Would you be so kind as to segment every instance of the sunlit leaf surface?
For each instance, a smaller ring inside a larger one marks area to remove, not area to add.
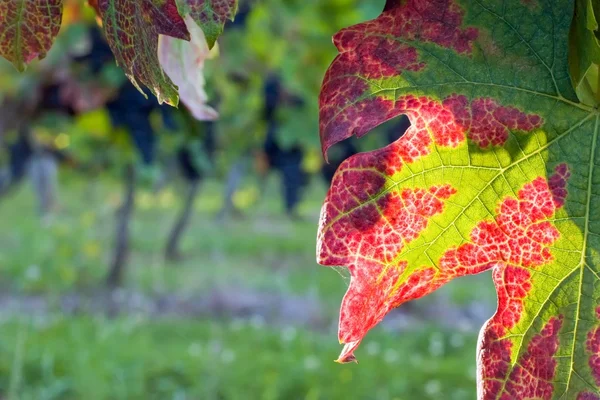
[[[568,36],[573,13],[572,1],[390,0],[379,18],[340,31],[333,40],[340,52],[325,76],[320,101],[322,146],[325,153],[332,145],[351,136],[361,136],[387,120],[406,113],[413,124],[401,139],[382,149],[352,157],[340,166],[323,206],[318,237],[317,259],[324,265],[348,267],[352,278],[340,310],[339,340],[345,344],[339,362],[355,361],[354,353],[364,336],[394,307],[426,295],[455,278],[492,269],[498,296],[498,309],[481,331],[478,361],[479,399],[599,399],[600,375],[600,181],[598,139],[600,117],[596,109],[578,102],[568,74]]]

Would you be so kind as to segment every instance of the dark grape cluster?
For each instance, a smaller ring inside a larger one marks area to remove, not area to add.
[[[116,97],[106,105],[110,115],[114,127],[125,127],[141,157],[142,161],[146,164],[151,164],[155,157],[157,137],[150,122],[150,114],[158,107],[158,103],[153,99],[149,97],[145,98],[128,80],[120,89]]]
[[[265,80],[264,89],[264,118],[267,124],[267,134],[263,146],[263,150],[271,168],[275,170],[280,174],[282,193],[286,212],[290,215],[295,215],[295,210],[301,199],[302,189],[308,184],[308,176],[302,167],[302,161],[304,157],[304,150],[299,144],[283,150],[277,138],[278,130],[278,126],[276,118],[276,112],[282,101],[282,87],[279,78],[275,75],[271,75]],[[301,101],[293,101],[292,106],[302,106]]]

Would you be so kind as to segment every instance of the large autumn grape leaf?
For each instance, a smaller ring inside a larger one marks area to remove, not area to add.
[[[318,261],[324,265],[348,267],[352,278],[340,311],[339,339],[344,345],[339,362],[355,361],[354,353],[366,333],[392,309],[410,300],[425,296],[456,277],[492,269],[498,296],[498,310],[482,329],[477,356],[479,399],[600,399],[600,187],[599,110],[578,102],[568,74],[568,36],[574,8],[571,0],[388,0],[384,12],[376,19],[340,31],[333,39],[340,53],[326,73],[320,98],[321,137],[324,153],[332,145],[353,135],[360,136],[385,121],[405,113],[413,124],[403,137],[385,148],[351,157],[339,167],[322,209],[317,246]]]
[[[223,31],[223,27],[227,20],[233,20],[237,11],[238,5],[238,0],[176,0],[182,15],[189,14],[198,24],[203,29],[210,50],[213,47],[217,39]]]
[[[177,105],[178,101],[177,88],[164,72],[160,66],[157,53],[159,34],[171,36],[180,39],[189,40],[190,36],[185,23],[179,13],[175,0],[97,0],[95,4],[101,18],[108,42],[116,58],[117,62],[123,69],[130,80],[141,91],[138,81],[148,87],[156,96],[159,103],[166,102],[172,105]]]
[[[12,62],[19,71],[23,71],[26,64],[37,58],[44,58],[60,29],[62,16],[63,0],[1,0],[0,5],[0,55]]]

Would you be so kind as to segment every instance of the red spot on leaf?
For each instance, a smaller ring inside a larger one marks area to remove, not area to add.
[[[323,265],[348,265],[352,278],[350,287],[344,298],[341,309],[339,333],[340,342],[347,344],[339,360],[343,362],[354,361],[353,352],[366,332],[383,319],[389,310],[411,299],[421,297],[432,290],[431,280],[436,276],[434,268],[424,268],[399,281],[406,268],[406,262],[394,263],[394,259],[406,245],[417,237],[427,226],[429,218],[442,212],[445,200],[454,194],[455,190],[450,185],[434,186],[428,189],[405,189],[400,192],[377,193],[368,188],[367,193],[373,198],[366,204],[341,189],[345,175],[338,176],[322,211],[318,258]],[[350,181],[360,174],[349,171]]]
[[[498,215],[494,221],[483,221],[474,228],[471,234],[471,241],[455,249],[451,249],[442,257],[440,264],[443,270],[452,271],[458,275],[463,275],[466,271],[485,270],[497,265],[507,264],[504,268],[517,268],[506,275],[510,281],[502,281],[502,287],[506,290],[511,290],[511,297],[507,298],[508,303],[512,297],[523,298],[528,288],[529,271],[517,267],[536,267],[544,264],[552,259],[548,246],[558,239],[560,233],[547,219],[553,215],[557,207],[551,189],[545,179],[540,177],[525,186],[518,194],[518,198],[506,198],[497,209]],[[514,324],[507,324],[512,320],[515,324],[519,316],[519,307],[513,305],[502,311],[510,316],[499,314],[507,321],[502,325],[510,327]],[[512,290],[513,280],[517,280]]]
[[[557,363],[554,357],[559,345],[558,333],[562,325],[562,315],[557,318],[551,318],[539,334],[535,335],[528,344],[527,351],[519,357],[518,361],[505,384],[499,400],[524,399],[546,399],[551,400],[554,388],[552,382],[555,374]],[[498,392],[494,392],[494,398],[496,398]],[[499,376],[498,379],[503,379],[503,376]],[[508,354],[509,362],[511,356]],[[491,397],[489,392],[486,394]]]
[[[365,96],[369,86],[366,81],[401,75],[405,71],[420,71],[426,66],[419,58],[418,51],[410,42],[431,43],[451,49],[462,54],[470,54],[473,41],[478,37],[478,31],[470,27],[462,27],[463,11],[453,0],[441,0],[431,1],[409,0],[401,2],[388,2],[385,10],[377,19],[342,30],[334,36],[334,42],[340,53],[326,73],[320,98],[321,122],[321,134],[324,155],[331,145],[355,134],[360,137],[379,124],[402,113],[402,107],[396,107],[393,101]]]
[[[548,182],[553,196],[554,202],[556,207],[562,207],[566,198],[567,194],[566,186],[567,182],[571,175],[570,171],[566,163],[560,163],[555,169],[555,174],[551,176]],[[599,316],[600,319],[600,313]]]
[[[419,57],[419,52],[411,42],[432,43],[469,56],[478,32],[475,28],[462,26],[463,10],[452,0],[421,1],[416,0],[388,2],[385,10],[377,19],[342,30],[333,39],[340,53],[326,73],[320,97],[320,127],[322,147],[324,155],[332,145],[353,135],[360,137],[383,122],[406,113],[414,126],[413,116],[420,115],[427,119],[428,124],[446,127],[459,136],[459,142],[469,130],[470,139],[482,147],[502,145],[507,139],[510,130],[530,131],[542,125],[542,120],[539,116],[526,114],[515,108],[502,106],[490,98],[476,99],[470,104],[465,96],[455,96],[443,101],[443,105],[430,99],[409,96],[393,99],[393,89],[383,93],[377,85],[377,80],[401,75],[407,71],[414,72],[424,69],[426,65]],[[411,99],[417,103],[411,105]]]
[[[491,398],[510,399],[515,392],[528,393],[527,398],[551,398],[553,389],[544,377],[556,368],[550,355],[540,353],[549,349],[555,352],[554,345],[550,346],[549,325],[530,342],[528,349],[516,367],[511,365],[511,339],[503,338],[520,320],[523,313],[523,300],[531,289],[531,273],[529,269],[534,269],[553,260],[549,248],[559,237],[559,232],[548,220],[563,203],[566,196],[566,181],[570,175],[565,164],[560,164],[547,182],[541,177],[526,185],[518,194],[518,199],[506,198],[500,206],[495,224],[482,223],[472,232],[473,251],[483,253],[481,262],[491,262],[495,267],[493,277],[498,293],[498,308],[496,314],[483,328],[483,339],[480,345],[480,373],[485,379],[481,382],[483,393]],[[450,265],[474,264],[466,250],[470,244],[466,244],[447,254]],[[556,319],[551,330],[554,335],[561,325]]]
[[[354,37],[350,40],[343,40],[345,34],[356,32],[363,36],[377,35],[401,38],[407,41],[431,42],[443,47],[450,48],[460,53],[470,53],[472,49],[472,43],[477,37],[477,29],[471,27],[463,28],[462,21],[464,12],[454,0],[435,0],[429,1],[413,0],[405,1],[388,1],[384,11],[378,18],[340,31],[333,40],[340,52],[353,51],[361,37]]]
[[[456,277],[494,268],[494,280],[498,289],[499,304],[497,314],[489,321],[484,338],[483,367],[486,377],[507,376],[510,364],[510,341],[500,338],[519,321],[523,312],[523,300],[531,288],[531,270],[552,261],[552,255],[549,248],[559,237],[559,233],[549,220],[564,202],[566,181],[569,175],[566,165],[560,164],[549,181],[540,177],[525,185],[517,194],[517,198],[507,197],[498,206],[496,219],[480,222],[472,231],[469,242],[447,251],[441,259],[438,266],[408,266],[407,261],[398,259],[404,248],[425,230],[430,218],[443,212],[444,201],[456,192],[450,185],[435,186],[428,189],[404,189],[398,192],[386,187],[385,175],[392,172],[389,153],[400,154],[399,165],[411,158],[401,152],[402,142],[415,140],[409,137],[401,139],[392,145],[377,151],[352,157],[343,163],[335,177],[322,211],[318,242],[318,261],[324,265],[348,265],[352,278],[341,308],[339,332],[340,341],[346,344],[339,361],[355,361],[353,351],[357,348],[364,335],[392,309],[407,301],[424,296]],[[487,391],[500,390],[492,379],[485,382]],[[411,134],[416,135],[420,130],[417,124]]]
[[[477,98],[469,105],[466,97],[454,95],[443,101],[444,106],[452,112],[454,119],[464,132],[468,132],[469,139],[482,148],[486,148],[490,146],[503,146],[508,139],[510,131],[518,131],[529,132],[541,126],[543,122],[542,118],[537,115],[524,113],[514,107],[507,107],[500,105],[494,100],[490,98]]]
[[[592,375],[597,385],[600,386],[600,326],[597,326],[588,333],[586,344],[586,349],[590,355],[588,363],[592,373]],[[599,320],[600,318],[600,306],[596,308],[596,315]]]
[[[538,115],[530,114],[526,114],[513,107],[504,107],[498,104],[495,100],[488,98],[474,100],[471,106],[471,125],[469,131],[469,138],[475,143],[483,148],[491,146],[502,146],[508,139],[510,130],[517,130],[527,132],[540,127],[542,123],[542,119]]]
[[[503,145],[508,138],[510,131],[518,131],[529,132],[541,126],[543,121],[538,115],[526,114],[513,107],[500,106],[495,100],[488,98],[478,98],[471,102],[463,95],[452,95],[441,102],[425,97],[416,97],[408,94],[393,101],[378,97],[365,99],[349,107],[339,114],[336,108],[321,108],[321,121],[335,121],[335,125],[327,130],[327,139],[323,141],[324,151],[332,144],[348,137],[354,132],[360,137],[383,121],[405,113],[411,121],[411,126],[405,136],[406,140],[398,141],[394,148],[388,150],[390,158],[387,163],[395,168],[428,154],[432,141],[441,146],[453,147],[464,141],[466,133],[472,141],[483,148]],[[348,91],[356,88],[338,81],[341,86],[336,96],[346,96]],[[322,92],[321,101],[336,102],[336,98],[325,98]],[[363,81],[363,90],[367,86]]]
[[[577,400],[600,400],[600,395],[589,392],[581,392],[583,393],[579,393],[577,397]]]

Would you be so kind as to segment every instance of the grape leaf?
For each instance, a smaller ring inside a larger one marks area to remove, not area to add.
[[[203,74],[205,60],[213,56],[217,49],[209,50],[203,31],[190,16],[186,14],[184,18],[191,37],[190,41],[183,40],[161,35],[159,41],[159,50],[158,54],[161,65],[165,72],[180,89],[179,93],[181,101],[186,105],[196,119],[201,120],[214,120],[218,118],[217,112],[207,104],[207,95],[204,89],[205,81]]]
[[[599,30],[596,13],[600,11],[600,3],[589,0],[576,0],[574,21],[571,26],[571,30],[569,48],[570,74],[579,98],[586,104],[594,105],[600,98],[599,88],[600,44],[597,35]]]
[[[340,53],[326,72],[320,97],[320,129],[323,151],[353,135],[362,136],[383,122],[405,113],[413,124],[402,138],[384,148],[350,157],[338,169],[322,208],[317,245],[318,263],[329,266],[347,266],[351,275],[350,285],[341,305],[338,340],[345,345],[338,362],[355,361],[354,353],[366,333],[384,318],[391,309],[426,295],[455,278],[491,269],[498,296],[498,310],[481,330],[477,364],[479,399],[600,399],[600,185],[599,114],[597,108],[579,102],[571,84],[567,53],[574,3],[569,0],[544,1],[538,0],[388,0],[382,14],[376,19],[340,31],[333,39]]]
[[[209,49],[213,47],[217,39],[223,31],[224,24],[228,20],[233,20],[237,11],[238,5],[238,0],[176,0],[182,15],[189,14],[198,24],[203,30],[208,43]]]
[[[177,105],[178,101],[177,88],[160,67],[157,53],[159,34],[171,36],[180,39],[189,40],[190,36],[184,21],[178,11],[175,0],[97,0],[97,9],[101,18],[108,42],[116,58],[117,62],[123,69],[132,83],[143,93],[139,85],[138,81],[148,87],[157,98],[159,103],[166,102],[172,105]]]
[[[0,55],[12,62],[19,71],[24,71],[25,65],[37,58],[44,59],[60,29],[62,16],[63,0],[7,0],[0,2]]]

